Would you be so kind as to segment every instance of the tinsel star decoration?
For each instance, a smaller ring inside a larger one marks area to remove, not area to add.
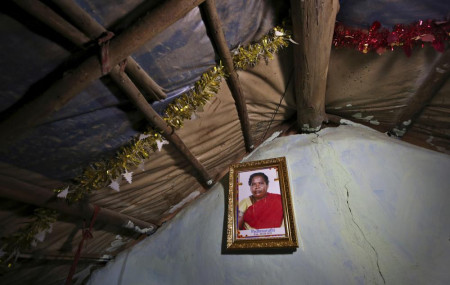
[[[120,192],[120,185],[117,179],[116,180],[112,180],[110,184],[108,186],[115,191]]]
[[[69,186],[68,186],[63,189],[62,190],[62,191],[58,193],[57,197],[59,198],[63,198],[63,199],[67,198],[67,196],[69,192]]]
[[[169,142],[165,140],[161,140],[160,142],[159,140],[155,142],[157,142],[157,145],[158,151],[161,151],[163,145],[168,144],[169,144]]]
[[[126,180],[130,185],[132,182],[132,176],[133,172],[128,172],[127,168],[126,170],[125,168],[125,173],[122,173],[122,175]]]

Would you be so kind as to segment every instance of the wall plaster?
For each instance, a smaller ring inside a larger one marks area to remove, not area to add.
[[[335,128],[327,128],[315,134],[306,134],[277,138],[254,151],[246,160],[256,160],[286,155],[293,195],[297,229],[302,246],[292,254],[222,254],[225,207],[224,194],[227,189],[228,177],[224,178],[209,191],[193,202],[154,234],[130,249],[120,254],[103,268],[93,274],[88,284],[443,284],[450,284],[448,269],[450,262],[450,188],[450,156],[413,146],[355,123]]]

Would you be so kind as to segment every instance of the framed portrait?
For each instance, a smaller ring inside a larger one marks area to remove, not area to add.
[[[227,249],[241,249],[298,248],[298,243],[295,225],[294,212],[285,157],[278,157],[264,160],[240,163],[231,165],[229,175],[229,188],[227,218]]]

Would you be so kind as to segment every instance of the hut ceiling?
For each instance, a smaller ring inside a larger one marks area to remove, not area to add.
[[[399,139],[446,154],[450,153],[450,56],[447,39],[438,49],[429,42],[414,46],[408,58],[400,47],[380,54],[333,46],[332,37],[336,21],[350,27],[367,31],[375,20],[388,29],[395,24],[408,24],[427,19],[436,20],[449,31],[450,2],[446,1],[374,1],[330,1],[329,6],[309,7],[301,1],[183,0],[116,1],[98,0],[15,0],[2,3],[0,18],[1,51],[0,98],[1,104],[0,193],[2,198],[0,211],[2,267],[0,279],[2,284],[59,284],[67,277],[83,234],[82,228],[88,228],[95,215],[91,231],[94,237],[86,241],[79,258],[75,279],[103,265],[117,254],[154,232],[226,175],[229,165],[239,161],[275,132],[285,134],[312,131],[342,123],[344,119],[364,124]],[[11,254],[11,237],[31,244]],[[52,224],[51,230],[29,229],[37,220],[45,225]],[[45,239],[26,238],[26,229],[30,233],[45,235]],[[243,55],[260,56],[258,64]],[[54,222],[49,211],[59,214]],[[256,43],[253,50],[244,48]]]

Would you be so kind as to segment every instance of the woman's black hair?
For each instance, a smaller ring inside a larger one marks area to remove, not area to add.
[[[249,186],[251,186],[252,180],[255,176],[258,176],[263,177],[264,181],[265,179],[266,184],[269,184],[269,180],[267,175],[262,172],[256,172],[258,173],[254,173],[250,176],[249,181]]]

